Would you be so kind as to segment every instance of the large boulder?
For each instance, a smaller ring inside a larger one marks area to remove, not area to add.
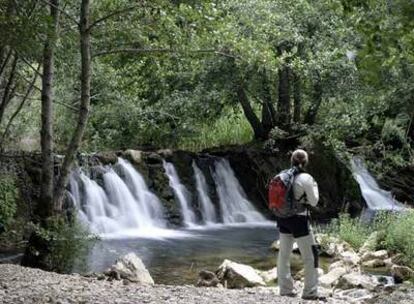
[[[331,270],[331,271],[326,274],[319,277],[319,281],[321,286],[326,288],[330,288],[334,286],[342,276],[346,274],[348,272],[346,268],[342,267],[338,267]]]
[[[353,250],[347,250],[349,251],[344,251],[340,253],[339,252],[339,257],[345,264],[350,266],[352,267],[356,267],[360,263],[361,259]]]
[[[404,281],[414,278],[414,270],[406,266],[394,265],[391,268],[391,274],[393,277],[396,283],[401,283]]]
[[[379,286],[382,284],[373,276],[356,272],[352,272],[344,275],[339,279],[336,285],[336,287],[342,289],[363,288],[368,290],[373,291]]]
[[[384,260],[380,259],[371,259],[373,260],[364,261],[362,264],[363,267],[368,268],[374,268],[385,267],[387,265],[388,259]]]
[[[237,263],[226,259],[219,267],[216,273],[218,278],[223,285],[228,288],[240,288],[260,286],[266,286],[266,284],[262,277],[259,275],[259,271],[250,266]]]
[[[153,285],[154,282],[149,272],[146,268],[141,259],[134,253],[128,253],[128,254],[119,258],[114,265],[104,273],[108,276],[118,280],[123,279],[128,281],[145,285]]]
[[[361,256],[361,260],[362,262],[366,261],[379,259],[380,260],[384,260],[388,258],[388,252],[385,250],[381,250],[373,252],[371,251],[367,251]]]

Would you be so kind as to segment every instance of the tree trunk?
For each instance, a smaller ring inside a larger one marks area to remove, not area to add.
[[[264,75],[263,82],[263,89],[264,91],[263,96],[262,117],[262,124],[265,135],[267,137],[272,128],[276,125],[275,112],[275,110],[272,101],[270,89],[269,82],[266,76],[267,75]]]
[[[316,72],[315,81],[314,80],[312,99],[312,103],[305,117],[305,123],[311,125],[315,123],[316,119],[320,106],[322,102],[323,92],[322,84],[320,74],[319,72]]]
[[[279,70],[278,74],[279,78],[278,92],[279,96],[278,101],[278,124],[282,129],[287,130],[290,128],[291,120],[291,112],[290,93],[289,66],[282,66]]]
[[[3,89],[3,93],[1,97],[0,110],[0,124],[2,121],[7,107],[14,96],[15,91],[16,87],[15,82],[16,75],[16,71],[18,59],[16,55],[14,55],[14,57],[11,68],[10,67],[10,72],[5,84],[0,86],[1,89]]]
[[[296,123],[300,123],[301,117],[301,108],[302,104],[301,95],[301,81],[300,76],[295,71],[293,74],[293,87],[294,93],[293,91],[294,104],[294,108],[293,121]]]
[[[54,50],[58,32],[59,14],[59,0],[50,0],[50,14],[52,21],[51,25],[52,27],[48,34],[48,36],[44,46],[43,55],[42,91],[41,96],[41,140],[42,162],[42,171],[40,195],[40,204],[37,211],[40,218],[44,219],[53,214],[54,206],[53,207],[54,171],[53,144],[53,87],[54,65]]]
[[[265,137],[263,127],[259,119],[251,106],[244,89],[241,84],[237,89],[237,93],[238,99],[242,107],[244,113],[254,132],[254,138],[257,139],[264,139]]]
[[[81,93],[80,106],[77,125],[68,148],[65,154],[64,162],[61,169],[60,175],[55,188],[54,199],[55,207],[59,212],[62,208],[62,203],[72,167],[77,150],[78,151],[86,126],[89,114],[90,100],[90,95],[91,71],[92,67],[91,60],[91,52],[90,17],[90,0],[82,0],[81,4],[80,23],[80,41],[81,63]]]

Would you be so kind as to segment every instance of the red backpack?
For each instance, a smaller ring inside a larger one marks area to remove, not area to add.
[[[304,205],[295,200],[293,193],[293,184],[295,177],[301,172],[295,167],[282,171],[278,174],[270,181],[268,189],[268,205],[269,209],[273,211],[276,216],[281,218],[285,218],[293,216],[306,210]]]

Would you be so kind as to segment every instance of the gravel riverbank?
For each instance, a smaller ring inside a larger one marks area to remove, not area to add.
[[[254,288],[238,290],[211,288],[199,288],[192,286],[169,286],[165,285],[145,286],[140,286],[132,283],[126,284],[122,281],[102,281],[77,275],[64,275],[8,264],[0,265],[0,303],[26,304],[35,303],[53,303],[57,304],[74,303],[179,303],[187,304],[212,303],[230,304],[237,303],[241,304],[248,303],[262,304],[277,303],[289,304],[306,303],[317,303],[310,301],[305,301],[298,298],[280,297],[276,292],[276,288]],[[395,297],[398,303],[412,303],[410,298],[406,299],[407,291]],[[342,304],[351,303],[348,301],[329,297],[328,303]],[[391,303],[392,297],[388,296],[374,303]]]
[[[123,281],[100,281],[94,278],[88,278],[77,275],[63,275],[14,265],[6,264],[0,266],[0,303],[26,304],[35,303],[122,303],[181,303],[185,304],[208,303],[220,303],[224,304],[237,303],[267,303],[281,303],[285,304],[304,303],[313,303],[309,301],[304,301],[297,298],[280,297],[275,292],[275,288],[255,288],[240,290],[209,288],[199,288],[192,286],[169,286],[165,285],[145,286],[140,286],[132,283],[124,285]],[[330,299],[329,303],[344,304],[348,302]]]

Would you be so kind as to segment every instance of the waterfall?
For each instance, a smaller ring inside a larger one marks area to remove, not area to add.
[[[217,219],[216,212],[213,204],[208,194],[208,188],[205,177],[203,173],[199,168],[194,160],[192,164],[195,178],[198,197],[201,206],[202,216],[204,223],[216,223]]]
[[[163,209],[160,202],[156,196],[150,192],[142,176],[134,169],[130,163],[120,158],[117,165],[125,176],[125,181],[116,173],[112,167],[100,168],[105,172],[102,176],[104,189],[95,181],[91,179],[84,173],[72,173],[70,180],[69,187],[71,196],[77,206],[80,220],[88,224],[92,232],[100,235],[111,234],[117,235],[127,231],[151,231],[151,228],[162,228],[166,227]]]
[[[110,204],[105,192],[97,183],[81,172],[78,174],[72,174],[70,181],[70,189],[72,196],[79,211],[79,217],[82,222],[88,223],[90,228],[93,233],[101,234],[114,232],[120,229],[119,225],[113,218],[116,209]],[[82,188],[84,197],[82,198],[81,188]]]
[[[148,188],[142,175],[137,172],[129,162],[121,158],[119,158],[118,162],[121,168],[125,175],[125,182],[138,202],[141,207],[142,205],[142,211],[145,217],[153,220],[153,225],[160,227],[165,227],[166,225],[164,218],[164,211],[161,203],[157,196],[151,192]]]
[[[394,210],[398,211],[404,209],[404,205],[394,199],[391,192],[381,189],[376,181],[368,171],[366,168],[362,159],[357,157],[353,157],[351,161],[351,165],[354,178],[358,183],[360,187],[362,195],[367,205],[370,210]]]
[[[239,183],[228,161],[223,158],[215,163],[215,168],[213,175],[218,195],[223,221],[225,224],[232,223],[238,223],[242,222],[247,223],[262,222],[266,221],[265,217],[259,213],[248,199],[243,189]]]
[[[167,175],[169,180],[169,184],[173,191],[180,204],[182,217],[186,226],[193,226],[196,222],[196,217],[193,211],[190,206],[189,199],[189,193],[185,186],[181,183],[175,168],[173,164],[165,161],[163,161],[163,165],[165,170],[166,175]]]

